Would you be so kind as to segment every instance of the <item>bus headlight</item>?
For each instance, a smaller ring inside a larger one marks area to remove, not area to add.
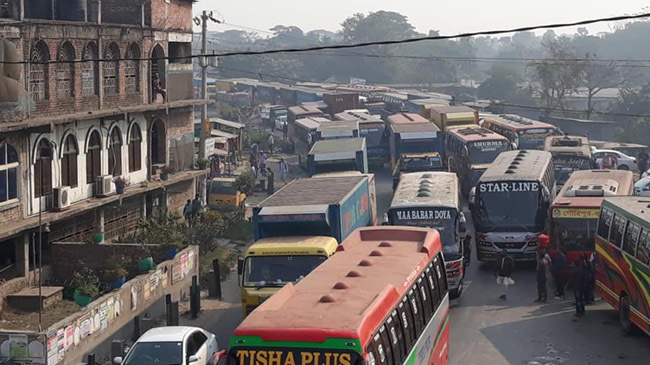
[[[528,247],[536,247],[538,245],[538,241],[531,241],[527,242]]]
[[[491,247],[493,246],[491,242],[479,240],[478,242],[477,240],[478,245],[484,247]]]

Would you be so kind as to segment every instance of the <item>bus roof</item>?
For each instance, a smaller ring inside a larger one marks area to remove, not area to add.
[[[567,135],[563,136],[550,136],[546,137],[544,150],[552,153],[553,155],[558,154],[573,154],[579,156],[591,156],[591,150],[588,138],[583,136],[572,136]]]
[[[257,241],[246,250],[246,256],[255,255],[275,255],[290,254],[295,255],[304,254],[324,254],[328,256],[334,253],[338,246],[338,243],[335,238],[326,236],[284,236],[282,237],[264,238]]]
[[[439,106],[431,108],[429,109],[433,112],[434,112],[442,114],[463,113],[470,113],[475,114],[476,112],[477,111],[469,107],[460,105],[455,105],[453,106]]]
[[[632,171],[614,170],[582,170],[573,172],[557,196],[553,203],[553,207],[592,207],[596,208],[600,207],[604,197],[619,196],[627,196],[633,194],[633,184],[634,179]]]
[[[304,118],[296,120],[296,124],[297,124],[305,128],[310,130],[314,130],[318,129],[318,128],[321,123],[311,118]]]
[[[416,172],[412,173],[406,173],[401,175],[399,184],[395,192],[390,208],[399,208],[419,206],[431,206],[446,207],[460,209],[458,178],[455,173],[445,172]]]
[[[552,163],[552,157],[550,153],[545,151],[531,150],[516,150],[512,151],[502,152],[490,165],[478,181],[480,182],[519,180],[534,180],[541,179],[546,171],[548,164]]]
[[[477,125],[472,125],[461,128],[455,129],[450,129],[447,133],[455,135],[459,140],[466,142],[470,142],[490,140],[500,140],[508,142],[508,139],[504,136],[485,128],[483,128]]]
[[[512,114],[502,114],[497,116],[495,115],[486,115],[484,118],[485,121],[489,121],[495,124],[498,124],[506,128],[514,130],[522,130],[538,128],[546,128],[557,129],[554,125],[539,121],[527,118]]]
[[[392,125],[403,124],[407,124],[423,123],[433,124],[428,120],[419,114],[411,113],[398,113],[388,117],[388,122]]]
[[[440,132],[440,129],[434,124],[430,122],[423,123],[419,123],[405,124],[391,124],[391,130],[395,133],[407,133],[428,132]]]
[[[330,121],[326,123],[321,123],[318,128],[319,131],[338,130],[359,130],[359,121]]]
[[[634,196],[632,197],[620,197],[606,198],[603,202],[603,206],[608,205],[616,207],[641,220],[642,221],[650,222],[650,197],[642,197]]]
[[[441,249],[439,234],[436,230],[407,227],[364,227],[356,230],[343,242],[338,252],[315,269],[296,285],[288,284],[248,315],[234,332],[234,336],[259,336],[264,340],[304,341],[321,342],[330,337],[359,339],[363,347],[388,314],[393,310],[412,282],[418,278],[420,273]]]
[[[316,141],[309,152],[309,155],[320,154],[324,153],[345,152],[354,152],[364,150],[366,146],[365,143],[365,138],[342,138],[338,139],[321,140]]]
[[[364,112],[348,111],[343,111],[345,112],[338,113],[334,116],[336,119],[352,121],[357,120],[360,122],[364,121],[379,122],[383,123],[380,117],[374,116]]]
[[[314,106],[295,106],[287,108],[290,114],[291,112],[294,116],[308,114],[322,114],[321,110]]]
[[[359,184],[368,177],[364,175],[359,176],[350,176],[328,177],[314,179],[306,178],[293,180],[263,201],[257,206],[262,207],[294,206],[309,205],[335,204],[341,201]]]

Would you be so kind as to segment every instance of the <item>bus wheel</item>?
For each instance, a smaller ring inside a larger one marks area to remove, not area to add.
[[[634,325],[631,321],[630,314],[630,305],[629,300],[627,296],[623,295],[620,299],[619,308],[619,318],[624,334],[631,335],[634,331]]]

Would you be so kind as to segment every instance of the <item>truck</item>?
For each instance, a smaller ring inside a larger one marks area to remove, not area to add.
[[[366,138],[345,138],[339,139],[320,140],[315,142],[308,154],[307,166],[310,176],[321,173],[343,171],[358,171],[364,173],[368,173],[368,165],[366,145]]]
[[[298,179],[291,182],[253,208],[253,227],[255,240],[272,237],[289,236],[326,236],[333,237],[340,243],[356,228],[375,224],[372,214],[375,208],[370,206],[375,194],[371,179],[367,174]]]
[[[449,129],[464,127],[468,125],[478,125],[479,121],[479,115],[477,110],[464,106],[444,106],[440,107],[434,107],[429,110],[431,120],[441,131],[445,132]]]
[[[389,127],[388,134],[391,162],[391,170],[394,171],[398,164],[402,155],[407,154],[435,153],[444,160],[444,145],[441,131],[438,127],[420,115],[409,113],[400,113],[388,117]]]

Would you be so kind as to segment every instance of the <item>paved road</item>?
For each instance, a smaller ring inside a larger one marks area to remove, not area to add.
[[[600,302],[587,308],[586,316],[580,320],[575,319],[571,300],[560,301],[552,299],[548,305],[538,305],[532,302],[537,294],[533,267],[517,267],[514,277],[516,284],[511,288],[507,301],[498,300],[499,293],[490,268],[479,263],[474,258],[466,277],[467,287],[462,297],[454,303],[451,313],[450,365],[485,364],[495,365],[501,364],[549,365],[558,364],[646,364],[650,356],[650,338],[642,335],[625,337],[621,335],[616,314],[604,303]],[[237,305],[239,293],[234,279],[224,284],[224,296],[234,306],[213,316],[205,328],[216,333],[222,346],[226,344],[235,327],[241,320],[241,311]],[[379,219],[387,209],[392,197],[392,180],[389,171],[381,171],[376,174]]]

